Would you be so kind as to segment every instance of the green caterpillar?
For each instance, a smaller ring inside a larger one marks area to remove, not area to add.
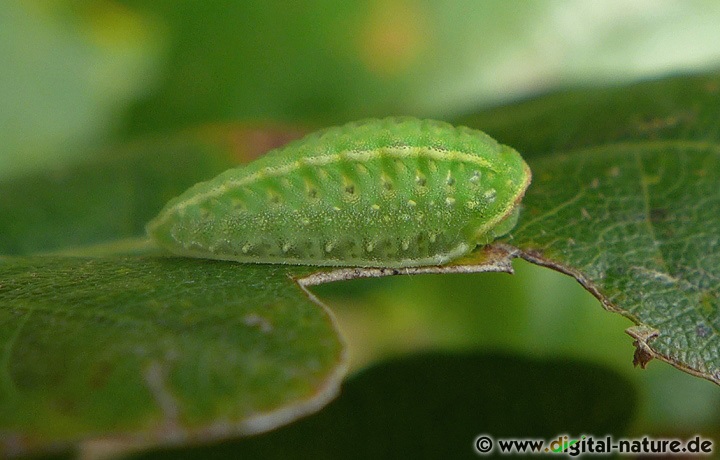
[[[437,121],[408,118],[385,118],[360,121],[320,131],[271,152],[247,165],[226,171],[210,181],[199,183],[171,201],[147,227],[149,235],[162,247],[178,255],[256,263],[279,263],[333,266],[404,267],[445,264],[510,231],[517,221],[520,202],[531,180],[531,172],[519,154],[511,148],[500,144],[482,132]]]

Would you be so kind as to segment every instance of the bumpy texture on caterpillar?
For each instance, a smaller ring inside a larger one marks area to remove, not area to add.
[[[196,185],[171,201],[147,227],[149,235],[161,246],[178,255],[256,263],[279,263],[339,266],[403,267],[445,264],[506,233],[515,225],[521,200],[531,180],[530,170],[519,154],[511,148],[500,144],[482,132],[437,121],[408,118],[386,118],[360,121],[320,131],[268,153],[254,162],[225,172],[213,179]]]

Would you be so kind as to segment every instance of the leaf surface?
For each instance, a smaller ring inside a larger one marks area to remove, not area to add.
[[[93,258],[33,257],[3,259],[0,266],[0,452],[19,453],[87,438],[109,438],[134,443],[160,443],[204,440],[263,431],[318,409],[336,394],[346,363],[345,350],[330,313],[308,298],[289,275],[293,272],[284,267],[145,256]]]
[[[638,326],[627,331],[637,340],[636,364],[644,365],[655,356],[686,371],[720,384],[720,188],[720,131],[716,121],[720,112],[720,76],[675,77],[621,88],[579,91],[541,98],[465,119],[464,123],[485,129],[502,142],[515,146],[527,158],[535,177],[523,203],[525,209],[509,243],[520,249],[519,257],[569,273],[602,301],[605,307],[631,318]]]

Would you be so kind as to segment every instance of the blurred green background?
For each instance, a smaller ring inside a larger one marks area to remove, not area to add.
[[[720,63],[720,1],[562,1],[390,0],[339,2],[333,0],[277,1],[185,0],[5,0],[0,5],[0,179],[18,177],[29,172],[56,168],[116,145],[173,134],[207,124],[280,122],[302,126],[321,126],[369,116],[412,115],[450,120],[495,105],[566,87],[606,85],[717,68]],[[714,385],[653,361],[645,371],[633,369],[631,339],[622,332],[631,322],[602,310],[598,302],[568,277],[517,261],[515,277],[497,274],[399,277],[338,283],[313,289],[336,311],[350,343],[355,370],[384,357],[421,349],[465,350],[470,348],[508,351],[537,356],[567,356],[600,363],[617,370],[635,382],[642,398],[633,432],[678,436],[688,434],[720,435],[720,393]]]

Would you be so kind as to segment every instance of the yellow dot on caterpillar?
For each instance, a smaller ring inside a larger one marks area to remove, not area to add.
[[[487,201],[492,203],[495,199],[497,194],[497,192],[494,188],[486,191],[483,196]]]

